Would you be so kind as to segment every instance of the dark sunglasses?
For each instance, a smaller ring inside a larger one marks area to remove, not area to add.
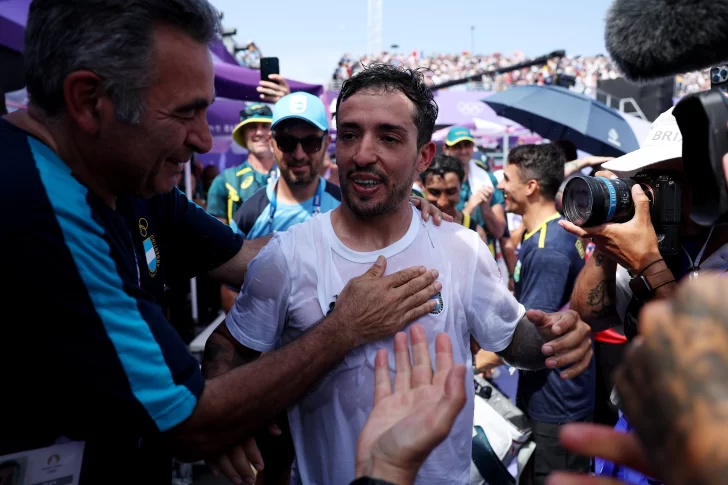
[[[303,150],[308,154],[312,154],[321,150],[324,139],[327,135],[325,134],[321,136],[310,136],[303,138],[298,138],[290,135],[282,134],[275,134],[274,138],[279,149],[285,153],[291,153],[295,151],[299,143],[300,143]]]

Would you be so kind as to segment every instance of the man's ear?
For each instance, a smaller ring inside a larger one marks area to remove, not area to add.
[[[113,104],[103,90],[101,78],[96,74],[90,71],[75,71],[68,75],[64,82],[64,99],[67,118],[84,132],[93,135],[97,133],[101,119],[103,118],[106,110],[114,110]]]
[[[275,153],[276,145],[275,146],[275,141],[273,137],[272,133],[269,132],[268,136],[268,140],[269,146],[272,152]]]
[[[419,153],[416,165],[416,170],[420,173],[424,171],[428,168],[432,161],[436,153],[436,146],[434,142],[430,141],[422,146],[419,150]]]
[[[526,195],[530,196],[534,194],[538,190],[540,190],[538,181],[534,179],[531,179],[526,182]]]

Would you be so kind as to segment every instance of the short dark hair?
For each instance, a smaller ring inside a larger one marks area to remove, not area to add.
[[[339,108],[342,102],[363,89],[380,88],[384,91],[399,90],[413,102],[415,106],[413,120],[418,132],[417,142],[418,148],[430,141],[433,133],[435,124],[438,114],[438,107],[434,99],[432,92],[425,82],[424,76],[421,69],[406,69],[387,64],[370,64],[369,66],[343,83],[337,100],[336,111],[338,116]]]
[[[465,176],[464,170],[459,159],[443,154],[438,154],[433,159],[431,163],[427,169],[420,173],[420,179],[424,185],[425,184],[428,176],[439,176],[444,177],[445,174],[450,173],[455,173],[457,176],[461,184],[463,183]]]
[[[518,165],[522,181],[534,179],[539,183],[541,193],[547,200],[554,200],[560,186],[564,178],[564,166],[566,162],[564,152],[553,143],[535,145],[533,144],[519,146],[511,150],[508,156],[508,164]]]
[[[114,103],[118,120],[138,124],[144,112],[143,93],[151,83],[150,55],[153,45],[153,34],[155,26],[160,24],[175,27],[200,43],[205,44],[219,37],[221,30],[219,15],[207,0],[34,0],[30,6],[25,37],[25,65],[27,89],[32,103],[52,118],[61,114],[64,108],[63,86],[67,76],[74,71],[91,70],[103,79],[103,87]]]

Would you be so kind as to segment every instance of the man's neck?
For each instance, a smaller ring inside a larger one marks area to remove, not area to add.
[[[536,203],[530,203],[525,211],[522,215],[523,223],[527,233],[531,233],[539,227],[547,219],[557,213],[554,201],[544,201],[542,200]]]
[[[56,153],[62,162],[67,165],[76,178],[104,201],[110,208],[115,209],[117,197],[109,185],[104,183],[104,179],[94,172],[93,167],[84,162],[84,158],[71,141],[73,137],[60,124],[54,129],[45,122],[43,117],[31,106],[28,111],[17,111],[4,117],[9,122],[18,128],[29,133],[40,140]]]
[[[404,200],[395,211],[378,217],[368,218],[361,218],[354,214],[345,202],[333,211],[331,215],[332,226],[336,235],[344,245],[355,251],[362,252],[370,252],[380,250],[393,244],[402,238],[407,232],[411,224],[412,212],[408,200]]]
[[[274,165],[274,159],[272,156],[264,159],[258,157],[252,153],[249,153],[248,159],[248,163],[252,169],[260,173],[264,174],[268,174]]]
[[[277,190],[276,197],[281,203],[290,204],[300,204],[312,198],[316,193],[321,179],[317,176],[310,184],[302,186],[296,185],[288,185],[282,177],[279,178],[276,189]]]

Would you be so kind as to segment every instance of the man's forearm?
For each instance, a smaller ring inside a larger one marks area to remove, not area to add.
[[[541,349],[545,342],[534,325],[524,316],[517,325],[511,342],[507,348],[502,351],[496,353],[508,364],[519,369],[530,370],[540,370],[545,368],[545,362],[546,358]]]
[[[243,283],[248,264],[260,251],[267,243],[270,239],[270,236],[263,237],[245,241],[239,252],[228,261],[224,263],[220,266],[210,271],[209,275],[212,279],[235,288],[240,288]]]
[[[205,347],[202,364],[202,373],[206,380],[219,376],[233,369],[256,360],[260,356],[260,352],[253,351],[249,349],[245,352],[241,352],[239,348],[233,341],[224,321],[210,336],[207,341]]]
[[[510,237],[501,237],[499,240],[501,244],[501,250],[503,254],[503,257],[509,272],[509,276],[514,274],[515,267],[517,263],[517,257],[514,246]]]
[[[207,381],[206,386],[191,417],[170,432],[170,442],[177,456],[189,460],[195,460],[224,451],[269,422],[298,398],[321,376],[343,358],[345,354],[355,346],[355,342],[349,335],[341,332],[335,312],[300,338],[278,350],[264,354],[258,359],[226,372],[226,365],[232,366],[232,361],[207,367],[206,373],[215,377]]]
[[[494,206],[490,206],[490,202],[483,202],[480,206],[481,213],[485,222],[486,228],[490,234],[497,239],[502,237],[505,231],[506,223],[505,213],[500,205]]]
[[[596,249],[578,276],[576,280],[572,294],[570,308],[577,312],[582,320],[591,326],[595,332],[605,330],[619,323],[619,319],[616,309],[616,278],[617,264],[611,259],[606,257]]]

